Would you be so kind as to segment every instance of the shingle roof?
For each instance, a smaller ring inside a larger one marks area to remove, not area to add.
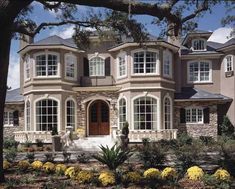
[[[207,46],[212,47],[210,48],[217,49],[219,48],[224,44],[211,41],[208,41],[207,44]]]
[[[233,45],[235,45],[235,37],[232,38],[225,43],[220,46],[219,49],[222,48],[227,47]]]
[[[5,102],[6,100],[6,103],[21,102],[25,101],[24,100],[23,96],[20,94],[20,88],[18,88],[13,90],[7,91]]]
[[[55,35],[48,37],[44,39],[38,41],[32,44],[29,44],[33,46],[48,45],[62,45],[74,48],[77,48],[76,44],[74,42],[72,39],[73,38],[65,39],[64,39],[56,35]]]
[[[175,93],[175,99],[186,100],[186,99],[193,100],[205,100],[209,99],[220,100],[230,100],[231,98],[224,96],[225,95],[210,93],[210,92],[195,88],[189,87],[183,87],[181,93]]]

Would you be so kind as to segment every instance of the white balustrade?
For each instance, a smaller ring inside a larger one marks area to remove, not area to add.
[[[24,142],[29,141],[35,143],[37,139],[39,139],[43,141],[45,143],[50,143],[52,142],[51,137],[51,132],[49,131],[17,131],[19,132],[14,132],[15,138],[15,140],[21,143],[26,143]]]

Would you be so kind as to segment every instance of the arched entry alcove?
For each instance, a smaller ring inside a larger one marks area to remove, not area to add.
[[[107,102],[102,100],[94,100],[88,107],[89,119],[88,123],[89,123],[88,127],[89,127],[88,131],[88,135],[109,135],[110,131],[110,123],[109,110],[109,106]]]

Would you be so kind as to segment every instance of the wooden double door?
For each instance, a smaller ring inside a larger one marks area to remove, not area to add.
[[[96,100],[98,101],[93,102],[90,107],[89,110],[89,135],[109,135],[110,130],[109,119],[109,107],[107,103],[101,100]]]

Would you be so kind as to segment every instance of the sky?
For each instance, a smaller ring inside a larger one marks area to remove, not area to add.
[[[221,5],[217,5],[212,9],[212,13],[207,13],[201,18],[197,19],[198,29],[203,30],[212,31],[213,33],[209,40],[210,41],[218,42],[223,43],[229,40],[229,35],[232,29],[230,26],[224,27],[221,26],[221,18],[227,14],[225,8]],[[10,63],[8,77],[8,85],[13,89],[18,88],[20,84],[19,81],[20,81],[19,76],[20,72],[19,67],[19,57],[18,53],[19,47],[19,41],[15,40],[12,40],[10,56]],[[43,7],[38,3],[33,3],[34,8],[33,12],[29,17],[38,24],[42,22],[46,22],[55,21],[56,16],[60,12],[48,11],[44,11]],[[44,30],[37,35],[34,40],[34,42],[52,35],[57,35],[63,38],[68,38],[72,36],[73,32],[73,26],[64,26],[62,27],[56,27],[49,29]],[[149,33],[156,36],[159,34],[160,30],[156,25],[151,24],[153,17],[144,15],[140,15],[133,17],[143,23],[146,27]],[[78,6],[79,16],[80,18],[84,17],[91,8],[84,6]],[[104,10],[102,9],[94,8],[91,10],[95,11],[100,10]],[[235,15],[235,11],[231,14]]]

